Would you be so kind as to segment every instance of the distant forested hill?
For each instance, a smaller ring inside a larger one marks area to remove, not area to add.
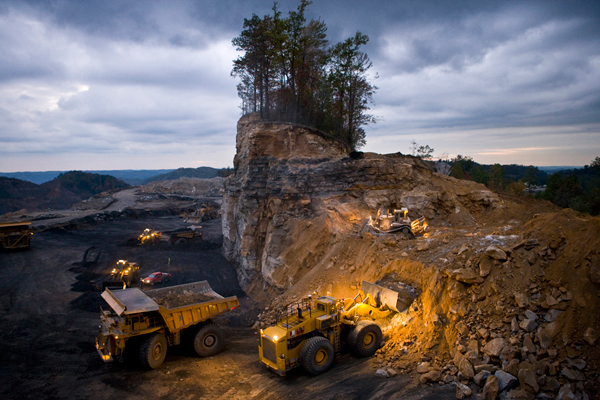
[[[173,169],[160,169],[156,170],[110,170],[82,171],[102,175],[109,175],[119,179],[131,185],[140,185],[144,180],[154,176],[164,174],[173,171]],[[45,171],[41,172],[16,172],[6,173],[0,172],[0,176],[27,181],[37,184],[42,184],[50,181],[67,171]]]
[[[176,170],[169,172],[165,174],[157,175],[149,178],[143,181],[143,184],[145,184],[156,181],[169,180],[175,180],[183,177],[194,178],[201,178],[208,179],[213,178],[219,176],[218,173],[219,170],[211,167],[200,167],[196,168],[180,168]]]
[[[60,174],[54,179],[40,185],[14,178],[0,177],[0,214],[26,209],[30,211],[42,211],[52,209],[67,209],[74,204],[104,191],[128,188],[130,185],[112,176],[76,171]]]
[[[544,167],[544,170],[535,166],[509,165],[485,165],[476,163],[471,157],[460,155],[450,161],[450,175],[459,179],[467,179],[484,184],[494,191],[519,196],[523,196],[535,192],[537,197],[548,200],[561,207],[567,207],[593,215],[600,215],[600,157],[596,157],[590,164],[580,168],[563,169],[559,167]],[[531,186],[539,186],[536,190],[531,191]],[[551,174],[545,171],[558,171]]]

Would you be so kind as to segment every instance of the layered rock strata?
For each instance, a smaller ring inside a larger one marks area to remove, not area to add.
[[[262,122],[253,114],[241,118],[238,123],[234,164],[235,173],[226,180],[222,211],[225,255],[237,265],[240,284],[248,290],[266,284],[280,292],[290,287],[326,256],[332,245],[347,235],[358,234],[370,217],[374,217],[379,207],[387,204],[410,209],[409,216],[413,218],[423,215],[435,224],[437,219],[451,225],[472,224],[477,214],[502,205],[498,197],[482,185],[467,181],[460,181],[434,172],[428,164],[417,158],[398,154],[384,155],[368,153],[361,159],[350,158],[346,149],[342,144],[312,129],[292,124]]]

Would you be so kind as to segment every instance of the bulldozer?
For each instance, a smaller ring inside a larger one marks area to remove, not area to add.
[[[408,208],[393,209],[389,209],[382,207],[377,213],[377,217],[373,220],[370,216],[368,222],[369,227],[379,233],[400,233],[408,235],[412,238],[414,238],[418,235],[423,235],[428,231],[429,227],[425,217],[422,216],[416,220],[412,220],[408,215]]]
[[[139,267],[137,263],[126,260],[119,260],[111,271],[109,279],[102,282],[102,291],[107,288],[114,289],[125,289],[140,285],[140,280]]]
[[[383,337],[381,329],[374,320],[386,318],[394,313],[406,310],[412,301],[412,297],[404,296],[397,292],[369,282],[363,281],[360,291],[353,298],[338,299],[328,296],[322,296],[314,299],[310,296],[286,307],[281,315],[277,316],[275,325],[260,331],[259,358],[261,362],[281,376],[285,376],[291,369],[301,366],[311,375],[317,375],[329,370],[335,355],[341,352],[343,344],[347,345],[353,354],[360,357],[371,357],[379,348]]]

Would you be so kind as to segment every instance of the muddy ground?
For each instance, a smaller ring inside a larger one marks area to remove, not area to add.
[[[127,242],[148,227],[160,230],[170,230],[186,226],[178,216],[148,217],[110,221],[74,228],[49,229],[34,235],[31,250],[0,254],[0,375],[0,397],[4,399],[105,399],[126,398],[189,399],[454,399],[455,388],[449,385],[418,385],[416,376],[403,374],[390,378],[381,378],[374,375],[374,359],[360,359],[344,354],[335,361],[332,369],[319,377],[311,377],[298,369],[283,378],[262,367],[257,355],[258,333],[251,327],[259,311],[256,306],[239,287],[234,269],[221,254],[221,220],[203,222],[205,242],[173,247],[166,243],[147,247],[130,246]],[[172,273],[172,279],[167,286],[207,279],[214,290],[224,296],[238,295],[243,307],[220,318],[216,322],[224,327],[227,339],[224,351],[207,359],[199,358],[183,345],[170,348],[165,362],[158,370],[146,371],[132,364],[104,364],[96,352],[93,341],[98,329],[100,306],[107,307],[99,296],[102,277],[120,258],[138,262],[142,277],[157,270]],[[92,246],[103,250],[96,265],[80,265],[84,251]]]

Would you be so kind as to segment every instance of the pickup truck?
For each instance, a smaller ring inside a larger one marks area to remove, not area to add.
[[[217,353],[223,348],[224,338],[222,330],[211,322],[213,317],[230,311],[241,305],[236,296],[225,298],[213,291],[206,280],[192,283],[145,291],[135,288],[116,290],[105,289],[101,295],[111,308],[110,310],[101,310],[99,331],[96,337],[96,348],[101,358],[107,363],[116,359],[122,361],[126,351],[136,352],[142,366],[152,369],[159,367],[165,359],[167,352],[167,347],[180,344],[183,338],[188,338],[198,356],[208,357]],[[181,335],[185,330],[190,335]]]

